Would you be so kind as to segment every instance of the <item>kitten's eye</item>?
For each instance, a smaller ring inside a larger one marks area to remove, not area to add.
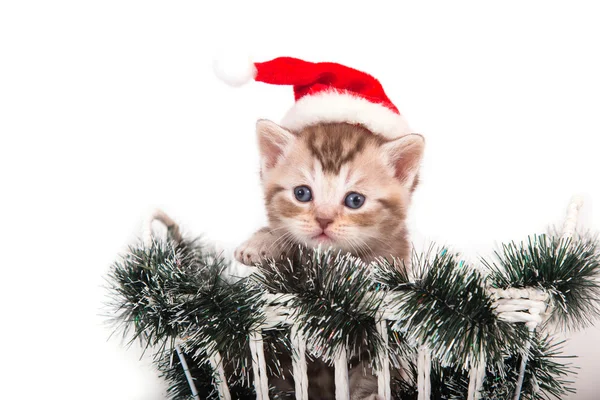
[[[351,192],[346,196],[345,201],[345,205],[350,208],[353,209],[357,209],[361,207],[364,203],[365,202],[365,198],[364,196],[360,194],[355,192]]]
[[[299,186],[295,188],[294,189],[294,194],[297,200],[301,202],[308,202],[312,200],[312,195],[311,191],[309,187],[302,185],[304,186]]]

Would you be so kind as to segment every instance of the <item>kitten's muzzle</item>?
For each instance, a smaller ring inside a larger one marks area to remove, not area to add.
[[[317,217],[316,220],[319,225],[323,231],[333,222],[333,219],[329,218],[323,218]]]

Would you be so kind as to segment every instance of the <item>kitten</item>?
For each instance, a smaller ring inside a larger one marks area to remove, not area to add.
[[[424,148],[423,136],[412,134],[390,140],[374,134],[362,126],[345,123],[322,123],[306,127],[301,132],[291,132],[266,119],[257,122],[257,132],[261,161],[261,180],[263,185],[269,226],[259,230],[235,251],[235,258],[244,264],[253,265],[265,258],[277,258],[300,243],[311,247],[323,246],[350,253],[368,263],[381,256],[408,260],[410,249],[405,221],[412,193],[418,182],[418,171]],[[333,369],[320,360],[314,360],[309,365],[309,399],[334,399]],[[352,367],[348,373],[352,400],[377,399],[377,380],[365,362]],[[293,390],[291,375],[287,374],[286,379],[272,378],[270,383],[283,390]],[[290,360],[281,360],[284,371],[291,369],[285,367]]]
[[[250,266],[264,258],[276,257],[297,244],[305,244],[311,247],[324,246],[348,252],[368,262],[380,256],[407,259],[410,251],[405,221],[411,195],[418,183],[418,171],[425,144],[422,136],[413,133],[390,141],[360,126],[343,123],[333,123],[312,125],[295,134],[269,121],[261,120],[256,124],[261,160],[261,178],[264,190],[269,226],[259,230],[235,251],[235,259]]]

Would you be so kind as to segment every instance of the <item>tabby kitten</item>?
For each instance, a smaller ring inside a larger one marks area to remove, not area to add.
[[[277,257],[297,244],[304,244],[310,247],[329,247],[351,253],[367,263],[380,256],[407,259],[410,252],[405,220],[412,193],[418,182],[418,171],[424,148],[424,141],[421,135],[411,134],[390,141],[360,126],[343,123],[323,123],[306,127],[301,132],[291,132],[268,120],[258,120],[257,133],[261,159],[261,174],[269,226],[259,230],[235,251],[235,259],[250,266],[264,258]]]
[[[374,134],[362,126],[345,123],[323,123],[310,126],[299,132],[291,132],[266,119],[257,122],[257,133],[261,159],[261,178],[264,189],[269,226],[261,229],[235,251],[235,257],[242,263],[253,265],[264,258],[277,258],[300,243],[314,248],[320,245],[351,253],[368,263],[380,256],[407,259],[410,253],[405,220],[412,193],[418,183],[418,171],[424,148],[423,136],[412,134],[390,140]],[[308,362],[309,398],[313,400],[335,399],[333,369],[319,359]],[[351,400],[377,399],[377,380],[366,363],[355,363],[349,372]],[[289,359],[281,359],[286,378],[271,377],[269,382],[283,392],[294,390]]]

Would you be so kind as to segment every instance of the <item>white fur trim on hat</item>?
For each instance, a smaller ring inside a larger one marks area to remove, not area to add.
[[[404,117],[384,106],[344,92],[328,91],[303,97],[287,112],[282,121],[283,126],[293,131],[297,131],[309,125],[326,122],[345,122],[353,124],[361,124],[374,133],[379,134],[388,139],[394,139],[412,133]]]
[[[249,57],[234,55],[228,55],[226,56],[218,56],[213,62],[213,69],[217,77],[229,85],[234,87],[238,87],[243,85],[254,79],[257,73],[257,70],[255,65]]]

